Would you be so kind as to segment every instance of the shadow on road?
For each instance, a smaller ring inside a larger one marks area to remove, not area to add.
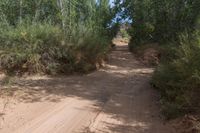
[[[146,67],[138,62],[132,54],[128,52],[127,46],[117,46],[116,50],[111,53],[109,59],[108,64],[102,69],[96,72],[87,75],[81,76],[70,76],[50,77],[42,76],[44,77],[35,76],[29,77],[15,78],[10,85],[4,86],[1,79],[0,86],[5,90],[9,90],[9,96],[15,96],[18,102],[26,103],[45,102],[45,101],[59,103],[63,99],[70,97],[75,97],[81,100],[88,100],[93,101],[94,105],[102,109],[101,112],[104,114],[109,116],[111,120],[107,122],[102,119],[101,124],[103,123],[104,127],[101,132],[97,127],[94,131],[104,133],[110,132],[117,133],[164,133],[164,131],[158,131],[164,127],[161,121],[159,117],[159,111],[155,104],[156,99],[153,91],[149,85],[149,80],[154,69]],[[113,120],[117,120],[117,122],[112,122]],[[157,127],[162,125],[163,127]]]

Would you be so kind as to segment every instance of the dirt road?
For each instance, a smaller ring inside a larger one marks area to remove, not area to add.
[[[150,87],[149,82],[153,69],[146,67],[136,60],[130,52],[129,54],[127,45],[120,45],[110,54],[108,64],[106,64],[105,68],[93,73],[87,75],[81,76],[51,77],[39,76],[16,78],[10,81],[5,86],[5,77],[1,75],[0,84],[1,89],[7,89],[9,97],[0,99],[1,110],[0,115],[0,133],[172,133],[172,128],[161,119],[157,103],[156,92]],[[3,105],[6,105],[5,110],[3,110]]]

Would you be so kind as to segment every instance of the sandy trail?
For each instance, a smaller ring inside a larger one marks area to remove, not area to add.
[[[8,94],[13,98],[9,98],[9,103],[4,111],[0,115],[2,119],[0,119],[0,133],[173,133],[172,128],[163,121],[160,117],[159,109],[157,103],[156,92],[150,87],[149,82],[153,69],[143,65],[135,59],[131,53],[129,53],[127,45],[118,45],[116,49],[110,55],[108,64],[106,64],[105,68],[93,73],[83,76],[49,77],[44,76],[25,77],[13,79],[11,84],[7,85],[3,85],[4,77],[0,77],[0,88],[9,90]],[[0,105],[1,109],[3,108],[3,104],[6,101],[1,98]]]

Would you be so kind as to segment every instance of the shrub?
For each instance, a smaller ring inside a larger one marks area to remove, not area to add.
[[[125,30],[127,29],[122,29],[124,28],[120,29],[120,33],[121,37],[127,40],[131,39],[130,38],[130,37],[127,31]]]
[[[129,31],[130,36],[132,37],[130,41],[129,46],[130,50],[133,50],[134,48],[134,47],[144,44],[153,42],[153,37],[152,39],[153,35],[152,37],[154,30],[154,26],[152,24],[148,23],[143,23],[145,24],[133,24],[133,29],[132,27]]]
[[[5,33],[1,35],[1,49],[3,50],[0,55],[1,62],[1,68],[5,71],[10,73],[11,72],[19,72],[17,71],[23,72],[28,71],[26,72],[35,73],[46,72],[50,71],[49,69],[49,65],[56,64],[60,64],[54,59],[60,58],[67,57],[66,52],[64,52],[65,47],[61,44],[62,40],[61,32],[59,28],[51,26],[52,25],[46,24],[26,25],[22,24],[24,25],[19,25],[15,28],[11,27]]]
[[[101,61],[106,58],[106,54],[108,53],[112,39],[109,37],[105,37],[105,33],[98,32],[98,30],[90,27],[84,26],[80,25],[82,26],[78,26],[77,29],[74,29],[71,36],[70,45],[71,50],[74,52],[77,60],[75,61],[80,65],[75,66],[76,71],[81,72],[88,72],[88,71],[96,69],[96,63],[97,63],[101,65]]]
[[[103,41],[96,36],[89,34],[84,33],[84,37],[80,38],[77,36],[78,39],[70,41],[65,39],[64,35],[59,27],[54,26],[44,23],[46,24],[23,24],[16,27],[9,27],[4,33],[0,35],[0,68],[7,73],[22,73],[26,72],[31,73],[42,73],[53,74],[60,73],[83,72],[87,72],[91,70],[95,69],[95,64],[99,58],[102,58],[106,51],[108,47],[107,40]],[[75,34],[73,37],[75,38]]]
[[[200,56],[200,41],[195,39],[191,39],[189,36],[185,35],[181,37],[180,44],[177,51],[176,59],[167,63],[164,63],[159,66],[156,71],[153,77],[153,81],[152,82],[155,87],[158,88],[161,93],[161,102],[163,106],[163,110],[165,114],[168,118],[172,118],[185,113],[197,110],[198,109],[200,105],[198,101],[200,100],[199,98],[200,94],[200,60],[199,62]]]

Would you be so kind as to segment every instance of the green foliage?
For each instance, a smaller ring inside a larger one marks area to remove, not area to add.
[[[1,69],[8,73],[21,73],[25,72],[34,73],[44,73],[53,74],[60,73],[81,72],[87,72],[95,68],[95,64],[98,60],[103,58],[107,52],[108,48],[108,38],[104,40],[92,34],[91,31],[81,33],[77,33],[78,38],[75,38],[69,43],[65,40],[62,31],[57,27],[47,24],[37,24],[31,25],[27,24],[19,25],[15,28],[10,27],[4,34],[0,35],[0,39],[2,40],[0,48],[3,50],[0,54],[0,59]]]
[[[129,39],[130,37],[127,31],[128,30],[122,29],[120,29],[120,33],[121,37],[125,39]]]
[[[1,35],[1,49],[3,50],[0,55],[1,61],[1,65],[2,69],[8,72],[21,71],[28,71],[33,73],[42,72],[48,71],[49,63],[48,65],[49,62],[54,63],[53,61],[57,58],[62,58],[64,50],[64,46],[61,45],[62,37],[62,35],[60,29],[47,24],[42,24],[28,25],[22,24],[24,25],[19,25],[15,28],[10,27],[8,31]]]
[[[192,38],[187,35],[183,35],[181,38],[181,43],[179,47],[177,47],[177,52],[176,59],[168,63],[161,64],[157,69],[154,75],[153,80],[153,85],[157,88],[158,88],[161,93],[162,99],[161,98],[161,102],[163,105],[163,110],[165,114],[168,118],[172,118],[187,112],[195,111],[199,106],[199,102],[200,88],[199,90],[200,82],[200,61],[199,63],[200,55],[200,41]]]
[[[198,0],[163,0],[127,0],[120,5],[126,9],[125,15],[129,16],[133,21],[132,25],[132,29],[130,30],[130,34],[132,38],[132,40],[130,44],[131,46],[129,47],[134,47],[134,45],[138,45],[147,43],[151,42],[162,43],[168,44],[168,42],[175,41],[179,38],[180,35],[186,31],[192,33],[196,27],[196,25],[198,21],[200,10],[199,11],[200,1]]]
[[[129,30],[129,33],[131,37],[132,37],[130,42],[129,45],[130,49],[131,49],[135,46],[139,45],[153,42],[153,38],[152,34],[154,30],[154,26],[148,23],[144,23],[146,24],[140,25],[140,24],[136,26],[136,23],[134,27],[133,25],[133,28]]]
[[[31,73],[45,73],[50,74],[76,72],[87,72],[96,68],[95,64],[104,58],[109,48],[109,44],[114,36],[116,35],[115,29],[116,29],[115,25],[111,26],[112,19],[115,15],[116,12],[109,6],[109,0],[101,0],[97,2],[96,0],[81,0],[78,2],[75,0],[41,0],[37,1],[27,0],[0,0],[0,69],[8,73],[22,73],[26,72]]]

